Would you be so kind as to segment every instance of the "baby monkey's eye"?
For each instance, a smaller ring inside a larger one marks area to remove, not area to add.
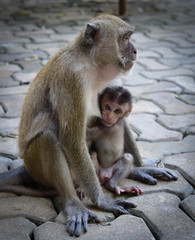
[[[111,109],[109,105],[106,105],[105,108],[106,110],[110,110]]]
[[[120,114],[121,113],[120,109],[117,109],[114,111],[116,114]]]

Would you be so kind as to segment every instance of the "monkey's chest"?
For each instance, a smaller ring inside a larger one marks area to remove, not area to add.
[[[95,142],[95,146],[99,162],[102,167],[106,167],[110,166],[116,162],[122,155],[124,150],[124,143],[123,139],[119,137],[118,139],[116,138],[108,138],[100,139]]]

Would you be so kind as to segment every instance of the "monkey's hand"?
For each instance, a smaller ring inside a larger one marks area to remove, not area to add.
[[[159,180],[170,181],[174,180],[175,181],[179,178],[173,173],[167,169],[165,168],[151,168],[141,167],[137,167],[130,173],[129,178],[140,181],[140,182],[144,182],[144,183],[153,185],[157,184],[157,179]]]
[[[136,204],[130,202],[124,199],[115,200],[107,199],[109,198],[104,198],[100,203],[99,205],[98,203],[98,208],[105,211],[112,212],[113,212],[114,215],[117,216],[124,214],[131,214],[125,209],[131,208],[135,208],[136,206]]]
[[[67,221],[66,226],[67,232],[72,236],[80,237],[82,226],[83,226],[84,233],[85,232],[87,232],[88,226],[88,220],[91,220],[98,223],[100,222],[100,220],[97,215],[83,206],[82,203],[76,200],[71,200],[65,204],[65,213],[67,217]]]

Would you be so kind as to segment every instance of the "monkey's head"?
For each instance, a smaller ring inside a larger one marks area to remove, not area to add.
[[[132,98],[130,92],[126,89],[122,87],[108,87],[103,90],[103,91],[99,96],[99,105],[102,117],[102,124],[107,127],[110,127],[117,123],[120,120],[129,115],[132,109]]]
[[[83,33],[84,43],[85,48],[89,49],[89,55],[91,59],[96,65],[103,66],[108,65],[106,64],[112,65],[122,72],[130,70],[135,60],[137,55],[137,51],[133,44],[130,40],[131,35],[133,34],[134,28],[119,18],[111,15],[100,15],[89,22],[86,26]]]

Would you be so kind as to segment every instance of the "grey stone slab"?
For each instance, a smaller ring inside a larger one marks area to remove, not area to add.
[[[155,102],[157,104],[162,107],[167,114],[183,114],[195,112],[195,106],[193,106],[186,104],[178,99],[177,100],[177,95],[173,93],[161,92],[157,93],[147,94],[142,95],[142,99],[150,100]]]
[[[153,71],[164,70],[170,69],[170,65],[169,67],[168,64],[163,64],[159,62],[158,61],[157,59],[145,58],[144,57],[138,60],[138,62],[144,66],[145,66],[146,69],[149,70]]]
[[[167,127],[165,128],[176,130],[182,130],[184,133],[188,128],[189,126],[194,125],[195,125],[195,114],[187,114],[183,115],[178,115],[174,116],[170,115],[162,115],[157,118],[158,122],[163,125]]]
[[[143,70],[142,75],[148,78],[157,79],[159,80],[160,78],[161,80],[165,79],[170,76],[178,76],[182,75],[193,76],[193,71],[179,67],[179,68],[167,70],[159,71],[144,71]]]
[[[189,135],[195,135],[195,126],[193,127],[191,127],[187,129],[186,134]]]
[[[28,58],[31,58],[32,59],[36,57],[37,58],[43,59],[47,59],[47,54],[42,51],[37,50],[36,52],[36,50],[32,52],[28,52],[13,54],[1,54],[0,57],[0,61],[8,62],[12,61],[17,60]]]
[[[33,60],[27,59],[29,60],[20,60],[15,62],[19,65],[20,65],[25,72],[38,72],[43,66],[39,60]]]
[[[180,203],[180,206],[182,210],[186,213],[195,221],[195,195],[191,195],[189,196]]]
[[[32,236],[32,232],[35,227],[36,229],[36,225],[28,220],[24,218],[20,217],[17,218],[3,219],[0,220],[0,239],[5,240],[30,240]]]
[[[0,77],[1,75],[2,70],[3,71],[14,72],[20,71],[21,69],[18,65],[12,64],[6,64],[1,66],[0,67]]]
[[[183,90],[181,88],[174,84],[163,81],[158,83],[142,86],[134,86],[128,87],[129,91],[131,91],[134,96],[139,97],[137,96],[142,96],[144,94],[153,93],[164,92],[170,92],[179,93]]]
[[[189,94],[182,94],[177,97],[182,100],[186,103],[189,104],[193,104],[194,106],[195,102],[195,95]]]
[[[168,80],[176,83],[183,88],[184,88],[184,92],[187,93],[195,93],[195,85],[194,76],[185,76],[179,75],[181,76],[166,77],[166,80]]]
[[[150,114],[132,114],[127,118],[129,123],[130,121],[133,128],[139,135],[138,139],[140,140],[147,141],[168,141],[181,140],[183,135],[179,132],[168,130],[156,122],[156,118],[154,115]]]
[[[183,139],[184,140],[179,141],[167,142],[152,142],[137,141],[138,147],[142,156],[142,157],[147,158],[155,159],[157,160],[161,159],[165,156],[174,154],[185,153],[194,151],[195,141],[195,136],[188,136]]]
[[[0,88],[0,96],[14,95],[21,94],[26,94],[30,85],[24,85],[22,86],[12,87],[4,88]]]
[[[5,158],[7,157],[0,156],[0,163],[3,164],[7,169],[12,161],[10,158]]]
[[[129,215],[122,215],[112,222],[108,223],[104,225],[98,224],[89,224],[88,231],[85,235],[83,232],[79,239],[84,240],[100,240],[98,239],[105,240],[111,239],[114,240],[127,240],[131,239],[138,240],[154,240],[154,238],[142,219]],[[74,237],[70,237],[66,231],[65,226],[60,224],[48,222],[36,228],[33,232],[36,240],[68,240]]]
[[[15,95],[4,96],[0,96],[0,102],[2,102],[6,108],[8,110],[5,113],[0,116],[1,117],[7,117],[11,118],[11,117],[15,118],[20,117],[22,110],[23,103],[24,101],[25,95],[21,94],[13,94]]]
[[[23,165],[24,165],[24,163],[23,159],[17,159],[13,161],[12,161],[9,166],[9,168],[10,170],[15,169]]]
[[[180,201],[178,197],[174,195],[167,193],[156,193],[154,194],[144,195],[133,198],[133,202],[137,203],[137,208],[130,210],[135,214],[142,217],[146,222],[148,226],[154,235],[158,239],[166,240],[175,239],[181,239],[190,240],[194,239],[195,235],[195,224],[192,219],[189,218],[179,207]],[[132,198],[127,199],[132,201]]]
[[[146,113],[159,114],[163,113],[163,110],[157,106],[157,105],[150,101],[138,100],[137,102],[133,104],[133,108],[132,113]]]
[[[30,37],[38,35],[47,35],[54,34],[54,31],[51,29],[45,29],[41,30],[39,29],[37,30],[30,31],[26,31],[18,32],[20,31],[16,32],[16,34],[14,35],[21,37]]]
[[[37,72],[29,72],[31,73],[27,72],[19,72],[14,74],[13,73],[13,78],[21,84],[26,84],[32,82],[32,81],[35,77],[37,74]]]
[[[4,136],[8,135],[12,132],[19,127],[19,123],[20,119],[18,118],[13,118],[9,119],[5,118],[0,118],[0,135]]]
[[[37,224],[41,224],[48,221],[55,219],[57,215],[50,200],[49,199],[32,197],[24,196],[19,196],[21,197],[1,198],[0,201],[0,218],[24,217]]]
[[[0,154],[6,157],[8,157],[12,159],[16,159],[18,156],[18,143],[17,139],[11,138],[4,137],[6,138],[1,138],[0,141]]]
[[[145,196],[148,194],[160,192],[164,192],[171,193],[176,195],[180,198],[183,199],[185,198],[193,192],[193,188],[179,172],[174,170],[168,169],[169,170],[175,174],[178,178],[178,180],[176,181],[164,181],[158,180],[158,181],[156,185],[150,185],[146,184],[130,179],[126,179],[121,181],[120,184],[123,187],[127,187],[138,186],[142,191]],[[132,202],[134,202],[134,198],[133,197]]]
[[[195,187],[195,152],[192,152],[188,153],[184,153],[171,156],[165,157],[163,160],[163,164],[164,162],[165,166],[173,169],[177,169],[187,180],[190,184]]]

